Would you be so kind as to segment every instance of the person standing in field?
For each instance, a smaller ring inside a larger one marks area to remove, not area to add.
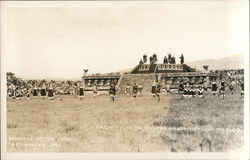
[[[93,92],[95,98],[97,94],[97,84],[95,83],[93,87]]]
[[[216,94],[217,90],[217,85],[214,79],[211,85],[211,92],[214,96]]]
[[[32,91],[32,93],[34,98],[37,98],[38,94],[38,89],[36,83]]]
[[[200,98],[204,98],[204,91],[203,86],[200,85],[199,87],[198,94],[199,99]]]
[[[174,84],[174,78],[172,76],[169,81],[169,84],[165,87],[167,87],[167,92],[171,94],[172,94],[172,90],[171,89]]]
[[[41,91],[41,95],[42,99],[45,99],[46,95],[46,85],[44,81],[42,84]]]
[[[160,94],[161,90],[160,85],[157,81],[156,83],[156,93],[155,91],[157,99],[159,102],[160,100]]]
[[[244,81],[242,80],[240,81],[241,95],[241,99],[245,98],[244,97]]]
[[[133,97],[136,98],[137,97],[138,89],[137,84],[135,82],[132,89],[133,95]]]
[[[22,96],[21,91],[18,87],[15,89],[15,99],[20,100]]]
[[[229,86],[230,91],[232,95],[234,94],[235,90],[235,88],[236,84],[234,79],[232,79]]]
[[[189,83],[187,83],[184,87],[184,92],[183,97],[188,98],[190,96]]]
[[[79,96],[80,100],[83,100],[84,92],[84,88],[83,84],[81,84],[79,90]]]
[[[115,99],[116,90],[114,84],[111,84],[109,91],[110,100],[112,101],[116,100]]]
[[[138,92],[141,96],[142,95],[143,87],[141,83],[140,83],[138,87]]]
[[[30,99],[31,90],[28,86],[26,89],[26,99]]]
[[[155,98],[156,94],[156,82],[154,81],[154,82],[152,85],[151,92]]]
[[[190,93],[192,98],[195,98],[196,93],[194,87],[194,85],[191,85],[190,88]]]
[[[225,96],[225,82],[222,80],[220,83],[219,95],[217,96],[222,96],[222,100],[224,100]]]
[[[7,96],[8,99],[12,97],[13,97],[12,90],[8,88],[7,92],[8,98]]]
[[[166,84],[166,92],[169,93],[170,93],[170,85],[168,84]]]
[[[130,84],[128,82],[125,88],[125,93],[128,97],[130,94]]]
[[[178,89],[178,92],[181,98],[182,100],[183,98],[184,90],[184,86],[182,82],[183,81],[180,81]]]
[[[8,95],[10,98],[14,98],[15,96],[15,85],[12,84],[9,86]]]
[[[78,84],[74,85],[73,89],[74,91],[74,98],[77,98],[78,92],[78,91],[77,87],[78,89],[77,85]]]
[[[204,83],[204,90],[207,91],[209,87],[209,82],[206,80]]]
[[[48,94],[48,99],[50,100],[54,100],[55,99],[54,96],[54,89],[52,85],[52,84],[49,85]]]

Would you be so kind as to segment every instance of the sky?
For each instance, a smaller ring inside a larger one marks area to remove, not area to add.
[[[192,61],[206,59],[217,59],[240,53],[244,53],[246,38],[246,31],[248,10],[244,1],[234,1],[170,1],[150,2],[146,1],[138,2],[116,2],[112,1],[108,2],[32,2],[20,3],[9,2],[10,4],[6,10],[5,25],[6,51],[3,55],[4,59],[6,71],[10,71],[21,77],[32,78],[47,78],[49,77],[72,78],[80,77],[83,73],[83,69],[89,69],[89,73],[100,73],[115,72],[136,66],[144,54],[150,56],[156,52],[159,62],[157,63],[162,63],[164,57],[169,52],[176,57],[178,63],[180,54],[183,54],[186,61]]]

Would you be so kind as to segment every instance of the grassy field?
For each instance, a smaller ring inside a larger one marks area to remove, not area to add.
[[[204,98],[192,98],[181,100],[178,95],[165,95],[161,95],[161,100],[159,103],[156,98],[149,96],[138,97],[137,99],[125,96],[117,96],[115,102],[110,102],[108,95],[101,95],[94,98],[92,95],[86,95],[83,101],[71,96],[65,96],[57,97],[55,101],[50,101],[46,99],[12,100],[7,100],[7,139],[8,137],[7,150],[10,152],[198,152],[205,151],[219,152],[239,149],[243,144],[243,100],[240,100],[239,94],[235,95],[227,95],[226,100],[221,100],[217,96],[208,95]]]

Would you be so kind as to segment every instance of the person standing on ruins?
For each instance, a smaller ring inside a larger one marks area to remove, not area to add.
[[[184,64],[184,58],[183,54],[181,54],[180,59],[180,64]]]
[[[168,62],[167,56],[164,56],[163,64],[167,64]]]

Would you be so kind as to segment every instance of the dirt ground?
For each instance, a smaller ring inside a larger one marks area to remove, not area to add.
[[[227,95],[226,99],[222,101],[219,97],[208,94],[205,98],[192,98],[181,100],[178,95],[163,94],[159,103],[155,97],[147,95],[138,98],[128,97],[124,95],[117,96],[114,102],[110,101],[108,95],[101,95],[94,97],[91,95],[86,95],[82,101],[72,96],[58,96],[54,102],[47,99],[37,99],[7,100],[7,148],[8,152],[195,152],[208,151],[217,152],[233,150],[239,149],[243,144],[243,100],[241,100],[239,94],[233,95]]]

